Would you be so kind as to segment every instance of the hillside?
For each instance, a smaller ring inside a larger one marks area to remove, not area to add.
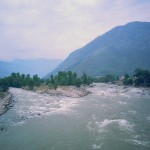
[[[123,26],[119,26],[114,28],[101,36],[98,37],[83,47],[75,51],[69,55],[67,59],[62,62],[55,70],[47,75],[47,77],[51,74],[55,74],[59,71],[66,71],[71,70],[76,72],[80,74],[83,72],[87,72],[87,74],[94,76],[96,76],[108,74],[112,74],[121,75],[125,73],[132,73],[132,71],[136,68],[150,69],[150,60],[149,62],[150,54],[150,22],[132,22]]]
[[[42,59],[38,59],[22,60],[20,59],[12,61],[13,62],[6,62],[0,61],[0,77],[3,77],[8,76],[13,72],[17,72],[26,74],[35,75],[33,74],[38,74],[39,77],[43,77],[46,74],[51,70],[51,71],[59,65],[62,61],[60,60],[51,59],[47,59],[41,58]]]

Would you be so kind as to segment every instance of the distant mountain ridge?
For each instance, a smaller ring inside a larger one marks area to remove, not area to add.
[[[51,71],[59,65],[62,61],[63,60],[55,59],[49,59],[41,58],[39,59],[27,59],[29,60],[18,59],[11,62],[8,62],[0,61],[0,77],[4,77],[8,76],[13,72],[17,72],[27,74],[33,75],[36,74],[40,77],[42,77],[49,72],[50,69]]]
[[[85,72],[90,75],[95,76],[103,75],[108,74],[122,75],[125,73],[132,73],[132,71],[136,68],[150,69],[150,22],[132,22],[122,26],[118,26],[107,32],[101,36],[98,37],[83,47],[71,53],[55,70],[49,73],[46,77],[47,77],[51,74],[55,74],[59,71],[67,71],[69,70],[77,72],[78,74],[82,74],[82,72]]]

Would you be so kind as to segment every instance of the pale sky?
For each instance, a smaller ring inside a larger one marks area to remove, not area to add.
[[[143,21],[150,22],[150,0],[0,0],[0,60],[26,59],[41,58],[60,59],[64,59],[73,51],[85,45],[94,39],[98,36],[102,34],[116,26],[125,24],[129,22],[136,21]]]

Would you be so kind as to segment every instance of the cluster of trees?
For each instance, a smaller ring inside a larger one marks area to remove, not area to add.
[[[78,77],[76,73],[71,71],[66,72],[62,71],[59,71],[57,75],[53,76],[52,74],[49,79],[43,80],[42,80],[36,75],[35,74],[32,78],[29,74],[26,75],[18,73],[12,73],[9,77],[1,78],[0,81],[0,91],[2,91],[4,92],[8,90],[8,87],[15,87],[20,88],[26,86],[28,86],[30,90],[32,90],[34,86],[40,86],[41,83],[48,85],[50,89],[51,88],[57,89],[58,86],[69,86],[71,85],[79,87],[82,84],[88,85],[94,82],[105,82],[103,83],[109,82],[113,83],[116,80],[118,80],[118,77],[116,77],[113,75],[107,75],[93,78],[88,76],[85,72],[79,77]],[[123,81],[124,84],[127,85],[132,85],[139,86],[150,87],[150,71],[146,70],[138,69],[137,68],[134,72],[133,76],[131,77],[127,74],[125,74]]]
[[[119,78],[116,76],[109,74],[104,76],[103,76],[95,78],[94,77],[94,82],[98,82],[107,83],[109,82],[114,83],[114,81],[118,80]]]
[[[53,76],[52,74],[49,79],[46,80],[46,84],[49,85],[50,88],[54,88],[56,89],[58,85],[63,86],[68,86],[73,85],[79,87],[80,87],[81,84],[89,84],[93,82],[92,78],[86,75],[88,74],[84,73],[83,72],[82,76],[78,77],[76,73],[71,71],[66,72],[62,71],[59,71],[57,75]]]
[[[8,90],[8,87],[15,87],[20,88],[24,86],[30,86],[28,87],[32,90],[34,86],[39,86],[41,82],[41,79],[36,75],[35,74],[32,78],[29,74],[26,75],[18,73],[13,73],[8,77],[7,77],[0,79],[0,90],[4,92]]]
[[[58,85],[63,86],[67,86],[71,85],[75,86],[80,87],[81,84],[88,85],[94,82],[101,82],[105,83],[109,82],[113,83],[114,81],[118,79],[119,78],[115,76],[110,74],[104,76],[98,77],[92,77],[88,76],[84,71],[83,73],[79,78],[76,73],[71,71],[66,72],[62,71],[59,71],[57,75],[55,76],[51,75],[51,77],[50,78],[46,80],[46,84],[49,85],[50,88],[54,88],[56,89]]]
[[[124,75],[123,84],[126,85],[133,85],[133,77],[131,77],[127,74]]]
[[[133,85],[137,86],[150,87],[150,71],[146,70],[138,69],[137,68],[134,72],[133,76],[131,77],[127,74],[125,74],[123,82],[125,85]]]

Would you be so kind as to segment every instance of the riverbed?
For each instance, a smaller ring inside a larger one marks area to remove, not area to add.
[[[3,115],[0,118],[0,126],[2,130],[0,132],[0,149],[3,150],[54,150],[90,150],[94,149],[105,150],[150,150],[150,95],[148,90],[137,88],[120,86],[109,84],[96,84],[92,87],[88,87],[87,90],[91,91],[92,93],[84,97],[78,98],[72,98],[61,96],[50,96],[46,94],[41,94],[21,89],[11,88],[9,92],[12,94],[14,102],[14,106]]]

